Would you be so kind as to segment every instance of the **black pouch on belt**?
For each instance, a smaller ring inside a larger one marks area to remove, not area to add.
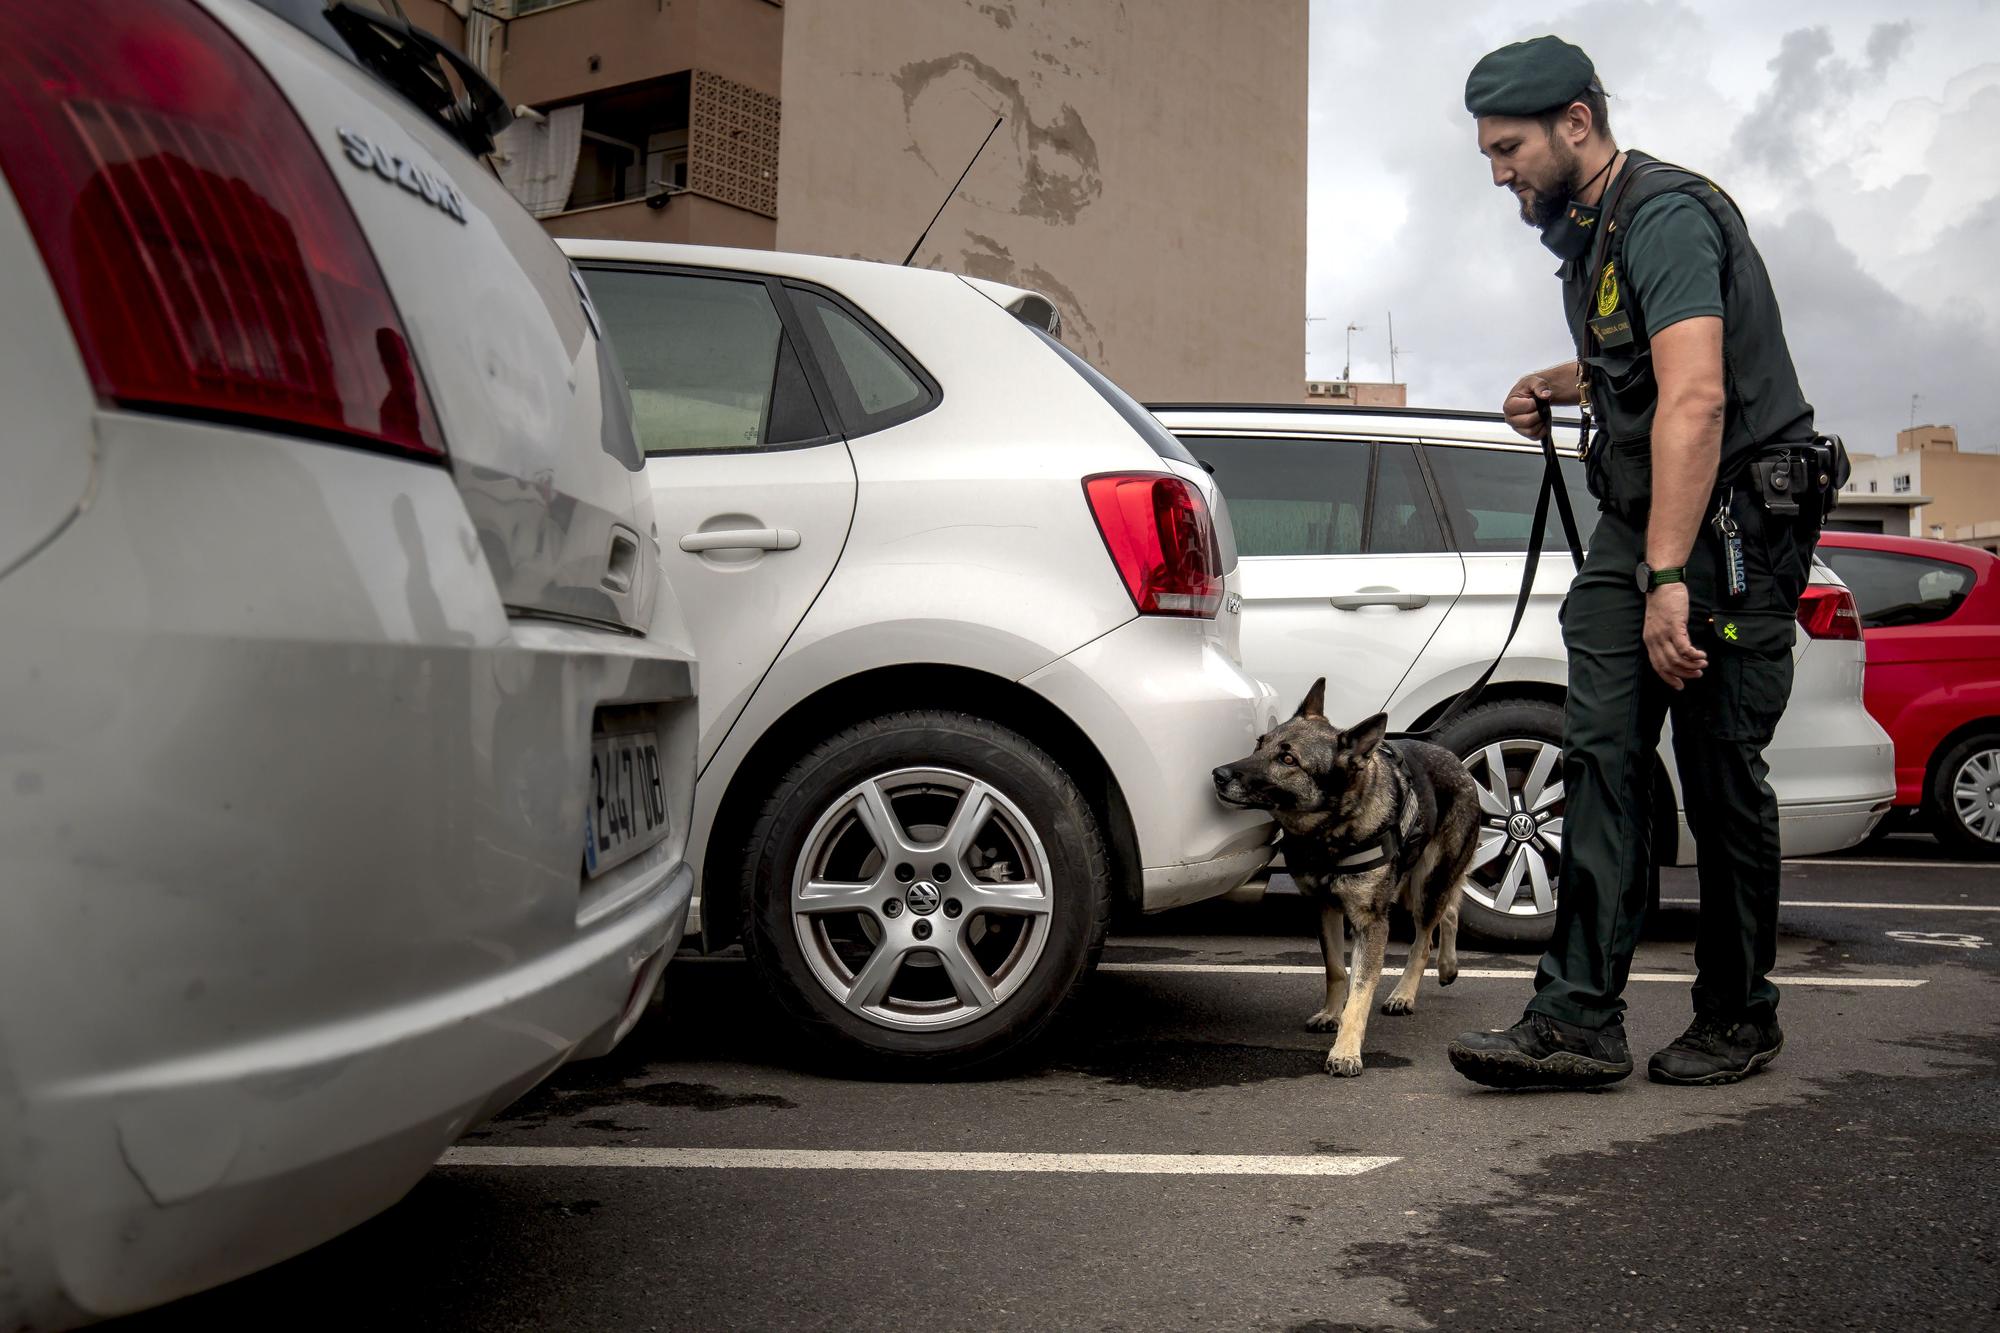
[[[1800,445],[1760,454],[1748,465],[1751,488],[1765,512],[1781,516],[1795,516],[1800,513],[1802,501],[1818,504],[1817,486],[1808,453],[1812,446]]]

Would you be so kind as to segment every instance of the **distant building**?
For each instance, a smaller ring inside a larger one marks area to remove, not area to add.
[[[1407,385],[1403,383],[1361,382],[1337,380],[1307,380],[1305,384],[1305,401],[1308,405],[1323,406],[1375,407],[1402,407],[1407,405]]]
[[[911,262],[1038,289],[1058,306],[1065,341],[1141,398],[1290,401],[1304,357],[1307,5],[1191,0],[1066,5],[990,0],[402,0],[412,20],[461,48],[515,102],[535,111],[507,131],[494,162],[503,179],[554,234],[784,249],[901,262],[947,196],[951,200]],[[997,117],[1002,122],[960,188],[953,187]]]
[[[1948,425],[1923,425],[1897,433],[1897,452],[1886,456],[1852,454],[1853,473],[1829,526],[1849,530],[1872,531],[1961,542],[2000,554],[2000,454],[1961,452],[1956,429]]]

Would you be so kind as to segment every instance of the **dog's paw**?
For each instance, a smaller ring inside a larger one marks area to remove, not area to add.
[[[1385,1015],[1397,1016],[1413,1014],[1415,1008],[1415,998],[1406,998],[1393,994],[1380,1005],[1380,1012]]]
[[[1458,979],[1459,971],[1455,963],[1447,967],[1441,965],[1437,976],[1440,987],[1447,987],[1451,985]]]
[[[1321,1010],[1307,1019],[1304,1025],[1305,1030],[1312,1032],[1337,1032],[1340,1026],[1340,1014],[1335,1010]]]
[[[1336,1077],[1356,1077],[1362,1073],[1362,1060],[1358,1055],[1346,1056],[1334,1051],[1327,1056],[1324,1068],[1327,1073]]]

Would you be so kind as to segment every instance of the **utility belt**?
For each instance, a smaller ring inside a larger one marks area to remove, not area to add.
[[[1733,491],[1752,498],[1767,514],[1789,518],[1805,515],[1816,527],[1835,509],[1841,489],[1851,476],[1851,464],[1840,436],[1817,434],[1810,439],[1760,447],[1735,468],[1718,478],[1715,495]],[[1645,461],[1642,473],[1613,474],[1612,449],[1633,450],[1633,445],[1609,446],[1601,438],[1586,457],[1593,491],[1609,509],[1632,521],[1641,521],[1650,509],[1650,460]],[[1631,494],[1635,482],[1645,485],[1645,493]],[[1650,453],[1650,442],[1638,444]]]

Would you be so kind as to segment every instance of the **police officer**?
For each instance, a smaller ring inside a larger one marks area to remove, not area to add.
[[[1701,906],[1691,1027],[1649,1062],[1653,1080],[1681,1084],[1729,1083],[1759,1070],[1783,1047],[1772,981],[1780,873],[1778,814],[1763,753],[1790,695],[1795,614],[1822,512],[1812,410],[1798,386],[1769,278],[1737,208],[1711,181],[1613,142],[1601,86],[1585,52],[1551,35],[1494,50],[1473,68],[1464,95],[1495,184],[1516,194],[1521,215],[1556,255],[1576,359],[1520,378],[1502,407],[1515,430],[1538,439],[1543,405],[1578,404],[1597,423],[1584,461],[1602,515],[1562,612],[1569,682],[1564,731],[1564,830],[1556,927],[1523,1020],[1505,1031],[1464,1034],[1449,1047],[1452,1063],[1485,1085],[1585,1087],[1617,1081],[1632,1071],[1621,1000],[1647,902],[1655,818],[1654,753],[1668,712],[1687,816],[1697,842]]]

